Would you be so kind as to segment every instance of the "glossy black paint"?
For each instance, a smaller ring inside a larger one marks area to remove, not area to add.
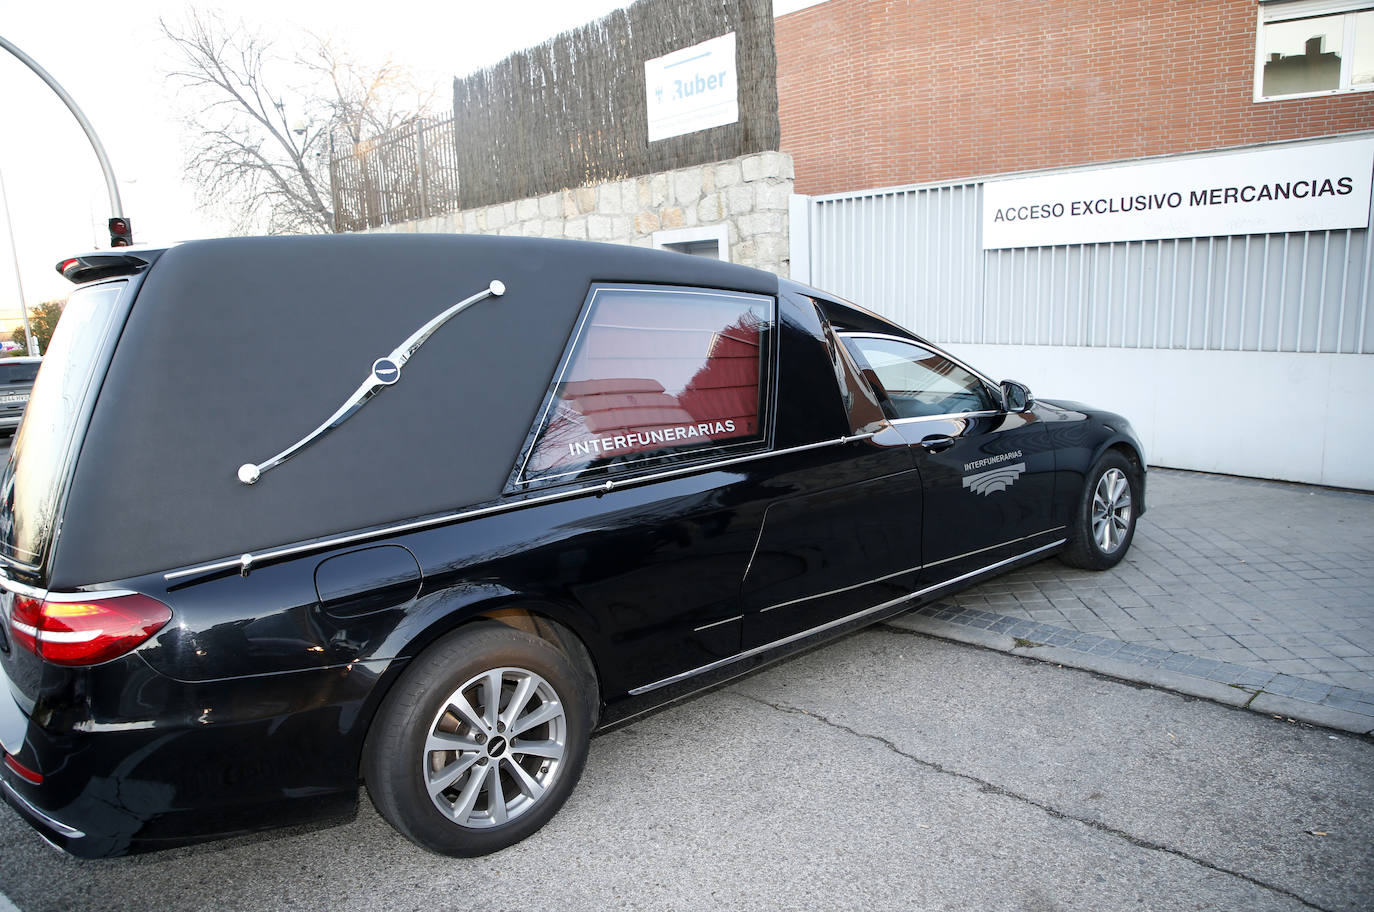
[[[890,423],[835,333],[843,329],[917,338],[896,325],[786,280],[779,285],[771,443],[764,459],[712,464],[652,482],[607,489],[570,483],[470,505],[509,508],[397,534],[381,528],[361,541],[313,547],[284,558],[167,580],[168,567],[126,579],[84,582],[150,594],[173,609],[173,621],[135,653],[94,668],[57,668],[19,649],[0,649],[0,663],[29,726],[18,760],[46,777],[36,786],[3,768],[4,796],[39,830],[74,854],[93,857],[149,850],[263,828],[347,814],[356,804],[361,750],[376,708],[402,668],[439,636],[478,617],[496,618],[580,642],[594,664],[605,726],[921,602],[993,563],[1039,559],[1061,543],[1089,467],[1109,447],[1123,448],[1143,468],[1141,448],[1122,418],[1073,406],[1035,402],[1025,411]],[[973,463],[1014,453],[1025,469],[1008,490],[978,495],[965,485]],[[263,531],[260,550],[296,544]],[[626,278],[654,282],[653,260],[636,261],[644,273]],[[87,834],[64,838],[44,816]],[[565,292],[583,298],[587,283]],[[539,500],[562,489],[567,499]]]
[[[895,425],[916,457],[925,487],[926,503],[922,581],[929,583],[957,576],[1062,536],[1064,523],[1049,521],[1054,513],[1055,454],[1047,432],[1033,412],[1000,414],[946,419],[898,421]],[[968,484],[982,475],[1008,466],[1025,467],[1009,488],[984,493]],[[930,451],[921,443],[933,436],[950,438],[953,445]]]

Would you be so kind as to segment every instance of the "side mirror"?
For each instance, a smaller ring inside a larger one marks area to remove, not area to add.
[[[1000,383],[1002,392],[1004,408],[1009,412],[1023,412],[1029,409],[1033,401],[1030,390],[1025,385],[1015,381],[1005,380]]]

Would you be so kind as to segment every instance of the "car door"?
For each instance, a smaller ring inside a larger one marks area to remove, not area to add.
[[[1047,431],[1032,410],[1010,411],[1004,407],[999,386],[936,348],[893,336],[849,332],[843,340],[878,395],[892,423],[906,441],[920,471],[924,492],[921,586],[926,588],[962,578],[1060,539],[1064,530],[1051,522],[1055,461]]]
[[[760,468],[767,472],[760,482],[774,493],[742,586],[745,648],[758,649],[911,595],[920,563],[921,481],[906,441],[886,424],[885,416],[809,297],[785,295],[781,329],[779,400],[776,428],[779,454]]]
[[[911,594],[920,562],[921,485],[909,446],[892,428],[810,300],[786,295],[777,299],[718,290],[605,284],[595,287],[510,482],[513,492],[535,494],[579,487],[597,489],[598,496],[543,507],[545,544],[532,549],[521,530],[520,572],[531,576],[527,590],[584,607],[623,657],[610,686],[652,687]],[[498,521],[484,524],[489,548],[502,551]]]
[[[771,297],[716,289],[605,283],[594,285],[534,428],[511,474],[510,491],[530,494],[579,488],[599,490],[598,497],[543,509],[548,547],[521,549],[521,567],[534,567],[532,584],[584,607],[614,638],[626,661],[618,674],[638,684],[731,657],[739,651],[742,623],[738,594],[771,492],[755,483],[751,466],[771,448],[769,415],[776,342],[776,301]]]

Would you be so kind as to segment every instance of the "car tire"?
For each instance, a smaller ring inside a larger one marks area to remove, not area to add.
[[[369,795],[382,816],[403,835],[420,846],[443,855],[466,857],[487,854],[514,844],[538,830],[560,809],[583,771],[596,704],[596,688],[591,673],[548,640],[495,622],[478,622],[447,635],[417,656],[388,693],[370,730],[364,750],[363,773]]]
[[[1069,544],[1060,557],[1063,562],[1074,567],[1093,570],[1104,570],[1115,566],[1123,559],[1133,539],[1140,500],[1138,471],[1120,452],[1108,451],[1089,472],[1071,527]]]

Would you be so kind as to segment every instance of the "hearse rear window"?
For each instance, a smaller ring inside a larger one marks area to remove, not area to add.
[[[55,533],[60,502],[80,441],[81,426],[107,363],[108,342],[125,311],[118,306],[126,281],[83,286],[71,294],[43,359],[44,368],[34,387],[8,461],[0,477],[0,552],[21,564],[39,565]]]
[[[693,289],[598,286],[593,291],[514,478],[516,483],[540,480],[567,480],[588,472],[654,465],[678,457],[731,452],[762,442],[773,308],[771,297]]]

